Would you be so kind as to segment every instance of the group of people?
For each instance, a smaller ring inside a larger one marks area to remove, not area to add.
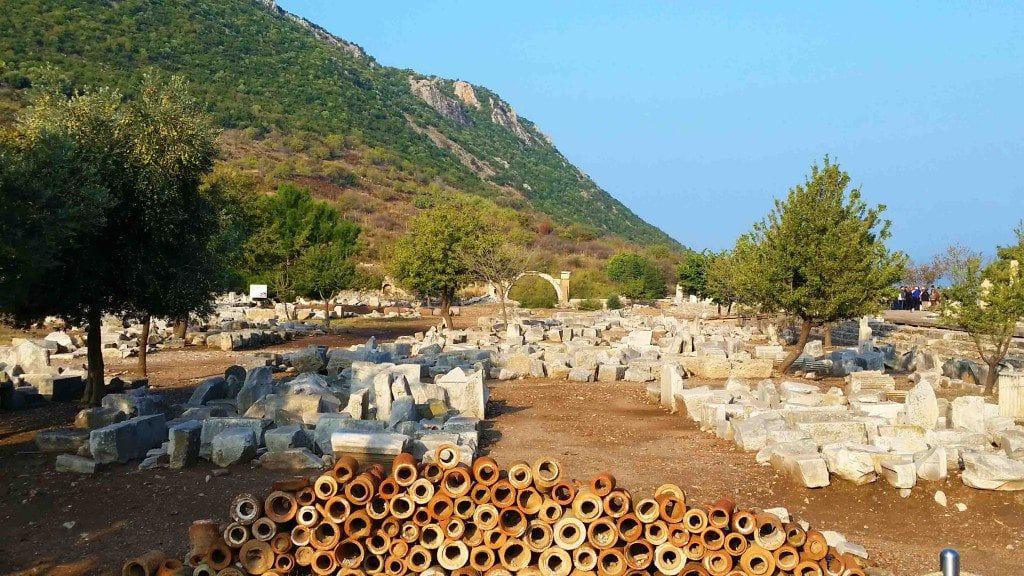
[[[939,304],[941,297],[941,291],[933,285],[929,287],[913,286],[901,286],[898,293],[897,298],[893,303],[893,310],[917,310],[928,309]]]

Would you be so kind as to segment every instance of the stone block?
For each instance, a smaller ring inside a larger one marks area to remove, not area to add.
[[[990,454],[964,451],[962,455],[964,470],[961,477],[964,484],[971,487],[980,489],[1006,491],[1015,491],[1024,490],[1024,462],[1013,460],[1001,454]]]
[[[270,451],[263,455],[259,460],[261,467],[271,470],[294,471],[320,470],[325,467],[324,461],[311,452],[308,448],[294,448],[281,451]]]
[[[962,428],[977,433],[986,433],[985,420],[986,409],[984,397],[978,396],[962,396],[954,399],[951,403],[951,423],[954,428]]]
[[[212,438],[210,458],[213,463],[220,467],[226,467],[251,461],[257,454],[257,439],[252,427],[233,427],[221,431]]]
[[[80,375],[68,374],[57,375],[47,374],[42,374],[38,377],[34,374],[27,374],[23,376],[23,380],[36,387],[38,391],[43,397],[55,402],[68,402],[77,401],[81,399],[85,390],[85,382]]]
[[[265,431],[269,428],[272,423],[269,419],[238,417],[213,417],[202,421],[201,445],[210,445],[215,437],[222,432],[229,429],[241,427],[251,430],[256,438],[257,446],[262,445]]]
[[[171,426],[168,431],[168,442],[167,446],[168,466],[174,469],[180,469],[193,463],[198,459],[201,445],[202,422],[198,420],[189,420]]]
[[[908,393],[904,402],[904,408],[902,420],[905,424],[917,426],[926,430],[934,429],[940,415],[938,403],[934,388],[926,382],[918,382]]]
[[[99,468],[99,463],[92,459],[80,456],[67,454],[61,454],[56,457],[55,467],[57,472],[72,472],[82,474],[94,474]]]
[[[598,369],[598,373],[597,380],[603,382],[612,382],[622,380],[626,370],[626,366],[610,364],[601,364]]]
[[[77,428],[88,429],[97,428],[123,421],[128,417],[121,410],[111,407],[94,407],[84,409],[78,412],[76,416],[74,426]]]
[[[407,436],[401,434],[384,432],[376,433],[372,432],[338,431],[331,434],[331,449],[335,455],[343,454],[385,456],[394,456],[400,453],[408,440]]]
[[[90,431],[77,428],[56,428],[52,429],[41,430],[35,434],[34,440],[38,448],[44,452],[56,452],[75,453],[83,446],[88,445]]]
[[[820,455],[777,453],[772,456],[771,461],[772,466],[781,472],[788,474],[790,478],[806,487],[813,488],[828,486],[830,482],[828,468],[825,460]]]
[[[288,450],[299,448],[310,448],[312,445],[312,438],[302,426],[293,424],[279,427],[267,431],[264,436],[264,441],[269,452],[282,452]]]
[[[93,458],[99,463],[126,462],[130,460],[144,457],[149,449],[160,445],[167,437],[167,428],[165,418],[161,413],[152,415],[141,416],[90,431],[89,446]]]
[[[199,406],[204,405],[211,400],[228,398],[228,386],[226,378],[222,376],[215,376],[206,379],[196,387],[187,403],[190,406]]]
[[[882,451],[871,446],[861,445],[835,444],[829,444],[822,447],[821,452],[826,461],[829,471],[838,477],[859,485],[873,482],[878,478],[875,469],[875,457]]]
[[[795,422],[795,427],[803,432],[820,445],[838,443],[867,444],[867,435],[864,423],[852,420],[835,420],[837,421],[801,422]]]

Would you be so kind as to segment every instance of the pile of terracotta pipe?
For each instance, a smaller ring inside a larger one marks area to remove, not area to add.
[[[437,448],[432,462],[418,462],[411,454],[400,454],[388,472],[378,464],[361,467],[355,459],[341,456],[332,470],[318,477],[279,482],[265,499],[242,493],[230,505],[231,522],[222,526],[210,520],[196,521],[189,530],[190,550],[186,561],[196,576],[285,575],[291,574],[404,576],[408,574],[467,576],[637,576],[650,573],[671,576],[863,576],[861,560],[851,555],[841,555],[828,545],[822,534],[762,511],[739,508],[725,497],[709,507],[689,503],[679,486],[663,484],[649,498],[631,494],[606,473],[584,482],[567,479],[557,461],[545,457],[530,464],[520,461],[503,470],[492,458],[477,458],[470,467],[459,462],[459,449],[451,445]],[[156,576],[143,556],[125,565],[125,576]]]

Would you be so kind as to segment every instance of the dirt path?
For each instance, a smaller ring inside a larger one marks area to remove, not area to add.
[[[773,468],[757,465],[753,455],[702,431],[685,417],[669,414],[647,399],[642,385],[623,383],[579,383],[527,380],[492,384],[493,409],[490,454],[501,462],[533,459],[542,455],[556,455],[575,478],[587,478],[600,471],[612,471],[622,483],[635,492],[649,492],[662,483],[672,482],[681,486],[695,501],[709,503],[731,493],[741,505],[768,507],[782,506],[819,528],[844,533],[851,540],[866,546],[875,562],[901,576],[919,576],[936,568],[938,551],[952,545],[962,552],[964,569],[988,576],[1020,574],[1024,553],[1024,499],[1015,499],[1014,494],[986,492],[965,488],[958,479],[919,486],[905,499],[884,482],[859,487],[839,479],[827,489],[807,489],[776,474]],[[949,497],[950,508],[942,508],[932,500],[936,489],[942,489]],[[959,513],[952,506],[957,502],[968,504],[967,512]]]

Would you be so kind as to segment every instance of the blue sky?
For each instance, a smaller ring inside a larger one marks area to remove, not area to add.
[[[894,234],[891,246],[923,259],[955,242],[991,253],[994,245],[1012,241],[1012,230],[1024,216],[1024,3],[717,3],[573,1],[521,2],[279,0],[279,4],[362,46],[383,64],[481,84],[496,91],[549,135],[566,156],[637,213],[692,248],[724,249],[771,208],[772,200],[803,179],[811,164],[828,153],[839,160],[870,202],[887,204]]]

